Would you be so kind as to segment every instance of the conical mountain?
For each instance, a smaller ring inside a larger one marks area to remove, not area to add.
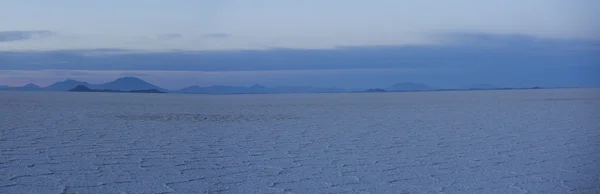
[[[40,89],[41,87],[35,84],[31,83],[30,83],[28,84],[27,84],[21,87],[21,88],[26,89]]]
[[[93,89],[99,89],[116,90],[121,91],[142,90],[146,90],[155,89],[161,91],[166,91],[166,89],[161,88],[157,86],[135,77],[122,77],[110,82],[103,84],[95,85],[94,84]]]

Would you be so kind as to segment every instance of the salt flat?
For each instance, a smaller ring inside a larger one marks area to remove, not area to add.
[[[548,90],[335,94],[245,95],[198,95],[46,92],[0,92],[0,193],[279,193],[283,192],[300,193],[539,193],[600,193],[600,89],[556,89]]]

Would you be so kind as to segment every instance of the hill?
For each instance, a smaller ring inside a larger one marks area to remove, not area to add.
[[[90,84],[86,82],[82,82],[70,79],[67,79],[67,80],[59,82],[57,82],[46,87],[44,89],[48,90],[59,91],[66,91],[71,89],[75,87],[80,85],[89,87],[90,85]]]
[[[34,91],[41,90],[43,89],[39,86],[35,84],[30,83],[23,86],[15,87],[4,86],[0,87],[0,90],[4,90],[19,91]]]

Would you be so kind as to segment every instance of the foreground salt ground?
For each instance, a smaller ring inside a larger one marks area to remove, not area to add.
[[[204,192],[241,193],[336,193],[341,192],[360,193],[600,193],[600,187],[600,94],[596,89],[398,93],[366,94],[248,95],[226,95],[218,96],[196,95],[38,92],[0,92],[0,193],[200,193]]]

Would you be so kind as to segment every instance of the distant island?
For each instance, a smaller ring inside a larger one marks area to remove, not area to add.
[[[156,89],[138,90],[122,91],[118,90],[100,89],[91,89],[83,85],[79,85],[74,88],[69,90],[71,92],[112,92],[131,93],[165,93],[167,92],[163,92]]]
[[[423,83],[405,82],[397,83],[388,87],[382,88],[373,88],[362,90],[349,91],[341,88],[331,87],[303,86],[284,86],[268,87],[261,85],[255,84],[251,86],[231,86],[223,85],[201,86],[195,85],[176,90],[170,90],[162,88],[135,77],[122,77],[106,83],[96,84],[69,79],[57,82],[45,87],[41,87],[35,84],[31,83],[18,87],[0,86],[0,90],[17,91],[59,91],[82,92],[115,92],[138,93],[170,93],[193,94],[280,94],[303,93],[370,93],[393,92],[413,92],[436,91],[460,91],[483,90],[508,90],[531,89],[542,89],[542,87],[535,86],[531,87],[509,88],[511,87],[501,87],[490,84],[483,84],[473,85],[457,89],[443,89],[432,87]]]
[[[387,90],[378,88],[363,90],[365,91],[357,91],[353,93],[370,93],[391,92],[417,92],[438,91],[469,91],[490,90],[524,90],[541,89],[545,89],[542,87],[536,86],[534,87],[528,87],[510,88],[506,87],[500,88],[478,88],[458,89],[435,89],[431,88],[425,89],[399,90]]]

